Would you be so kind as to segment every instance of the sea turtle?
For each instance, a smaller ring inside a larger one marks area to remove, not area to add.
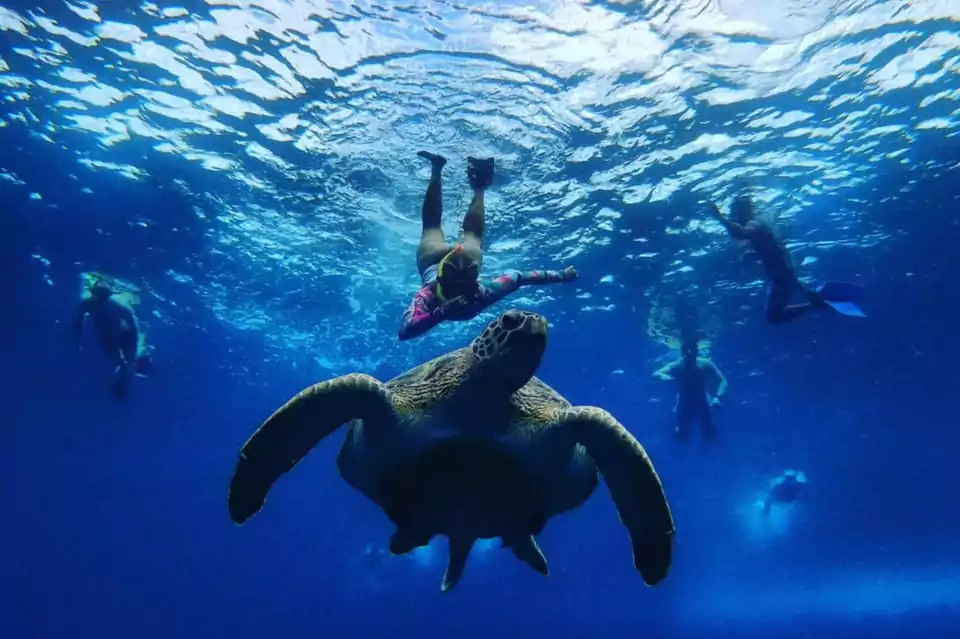
[[[487,325],[470,346],[450,352],[383,383],[368,375],[353,373],[307,387],[272,414],[242,447],[227,500],[232,520],[240,525],[260,510],[271,487],[284,474],[291,470],[317,443],[347,422],[351,423],[337,459],[342,479],[381,507],[396,527],[389,548],[392,554],[403,554],[425,545],[436,535],[448,536],[449,558],[441,589],[446,592],[458,583],[475,540],[499,538],[518,558],[546,576],[548,565],[533,536],[542,532],[548,518],[581,505],[592,495],[601,472],[632,541],[634,564],[646,584],[653,587],[666,577],[671,562],[674,522],[657,473],[641,445],[611,414],[597,407],[575,406],[535,376],[547,343],[547,322],[541,315],[509,309]]]

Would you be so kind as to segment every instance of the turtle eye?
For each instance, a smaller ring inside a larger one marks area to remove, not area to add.
[[[515,314],[507,314],[502,317],[500,323],[501,327],[507,331],[511,331],[515,330],[520,327],[521,323],[521,319]]]

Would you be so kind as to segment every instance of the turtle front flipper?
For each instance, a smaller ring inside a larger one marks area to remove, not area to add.
[[[631,538],[635,566],[648,586],[654,586],[666,578],[672,559],[672,546],[675,529],[671,512],[660,480],[651,461],[638,441],[607,411],[593,407],[574,407],[566,412],[560,423],[583,446],[596,463],[607,484],[621,520],[627,528]]]
[[[231,519],[238,524],[244,522],[260,510],[270,489],[277,479],[290,470],[321,440],[352,419],[364,419],[372,422],[393,416],[392,396],[389,390],[375,378],[361,374],[351,374],[311,386],[303,390],[287,402],[267,419],[243,446],[229,490],[228,502]]]

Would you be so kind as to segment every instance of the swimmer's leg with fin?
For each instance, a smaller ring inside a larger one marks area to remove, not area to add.
[[[432,169],[430,181],[425,194],[422,206],[422,233],[417,252],[417,267],[421,277],[429,267],[438,264],[451,249],[450,245],[446,241],[442,228],[442,189],[441,176],[442,170],[447,161],[443,156],[425,151],[420,151],[417,155],[429,161]]]
[[[462,238],[463,249],[476,263],[479,267],[482,263],[482,243],[485,226],[485,191],[492,183],[495,164],[493,158],[480,159],[468,156],[468,181],[474,193],[462,226]]]
[[[772,323],[787,323],[808,312],[822,308],[822,304],[817,304],[811,296],[811,300],[805,302],[792,304],[788,302],[796,287],[802,287],[796,279],[782,279],[775,279],[771,282],[768,293],[766,312],[767,320]]]

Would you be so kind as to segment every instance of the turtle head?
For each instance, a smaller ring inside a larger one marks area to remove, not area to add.
[[[535,313],[509,309],[487,325],[483,331],[471,344],[473,359],[471,374],[489,387],[499,387],[509,394],[515,392],[531,379],[539,366],[546,347],[547,335],[547,322],[545,318]]]

